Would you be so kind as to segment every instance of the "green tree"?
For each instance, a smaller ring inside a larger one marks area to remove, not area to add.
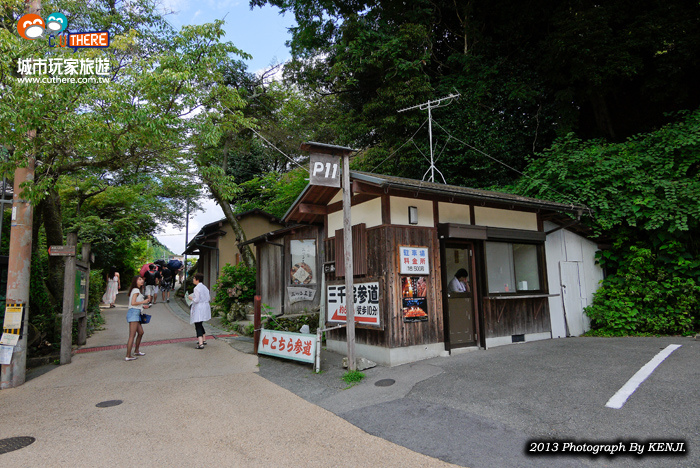
[[[653,132],[636,136],[623,143],[604,143],[600,141],[583,141],[572,136],[561,139],[528,167],[526,175],[517,186],[517,193],[565,202],[578,201],[594,209],[591,226],[602,238],[613,239],[612,247],[599,253],[599,261],[608,273],[591,306],[585,312],[591,317],[593,327],[606,334],[649,333],[687,333],[700,323],[700,248],[696,233],[700,231],[700,110],[682,115],[682,120]]]

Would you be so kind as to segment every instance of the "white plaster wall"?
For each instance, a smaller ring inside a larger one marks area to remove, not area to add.
[[[365,223],[367,228],[380,225],[382,224],[381,205],[381,198],[377,198],[351,207],[351,219],[352,225],[356,225]],[[328,228],[329,236],[333,237],[335,230],[343,228],[343,210],[328,215]]]
[[[394,197],[390,197],[390,213],[392,225],[409,225],[408,218],[408,206],[416,206],[418,210],[418,224],[414,226],[430,227],[434,227],[433,209],[433,205],[432,201],[412,198]]]
[[[440,223],[470,224],[470,206],[466,205],[442,202],[438,202],[439,220]]]
[[[524,212],[512,210],[505,210],[475,206],[475,224],[481,226],[515,229],[530,230],[537,231],[537,217],[536,213]]]
[[[569,231],[562,229],[547,236],[545,244],[545,252],[547,264],[548,281],[550,294],[559,294],[559,296],[549,298],[550,316],[552,327],[552,337],[557,338],[566,336],[565,327],[563,301],[561,286],[560,262],[578,262],[580,295],[582,308],[580,312],[584,331],[590,330],[590,320],[583,312],[583,308],[592,303],[594,293],[597,291],[603,278],[603,272],[601,267],[595,263],[595,254],[598,249],[595,243],[583,237]],[[549,222],[544,222],[545,231],[555,229],[559,225]]]

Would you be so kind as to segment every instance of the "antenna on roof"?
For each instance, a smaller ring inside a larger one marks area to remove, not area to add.
[[[429,135],[430,155],[430,167],[423,176],[423,180],[429,171],[431,175],[429,179],[430,182],[435,182],[434,172],[437,171],[443,179],[443,183],[447,184],[443,175],[435,166],[434,161],[432,137],[432,109],[444,107],[452,103],[453,100],[460,97],[459,93],[451,94],[442,98],[399,110],[398,113],[418,108],[420,110],[428,110]]]

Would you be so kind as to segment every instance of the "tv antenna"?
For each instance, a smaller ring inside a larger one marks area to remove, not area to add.
[[[434,160],[432,137],[432,110],[437,108],[444,107],[452,103],[453,100],[460,97],[459,93],[451,94],[442,98],[399,110],[397,113],[399,113],[415,109],[417,108],[422,111],[427,109],[428,113],[429,133],[430,159],[430,167],[423,177],[424,180],[429,171],[430,175],[429,182],[435,182],[434,172],[437,171],[443,179],[443,183],[447,184],[444,177],[440,171],[435,167]]]

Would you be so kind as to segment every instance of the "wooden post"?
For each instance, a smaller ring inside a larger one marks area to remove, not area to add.
[[[71,362],[72,340],[72,331],[73,313],[75,289],[76,259],[76,255],[70,255],[66,257],[64,283],[64,288],[61,341],[60,352],[60,364],[68,364]],[[69,233],[67,236],[67,246],[77,246],[77,233]]]
[[[343,181],[342,187],[343,191],[343,218],[344,240],[345,282],[345,299],[346,309],[348,364],[348,371],[356,371],[355,346],[355,330],[354,307],[353,278],[353,249],[352,234],[351,211],[351,190],[350,183],[349,152],[343,153],[343,165],[342,169]]]
[[[89,307],[90,269],[90,265],[91,243],[84,243],[82,247],[82,260],[87,266],[87,272],[85,280],[85,300],[86,314],[78,319],[78,330],[77,345],[85,345],[87,337],[87,320],[88,322],[87,314]]]
[[[254,298],[254,354],[258,354],[258,346],[260,337],[261,319],[261,295],[255,295]]]

